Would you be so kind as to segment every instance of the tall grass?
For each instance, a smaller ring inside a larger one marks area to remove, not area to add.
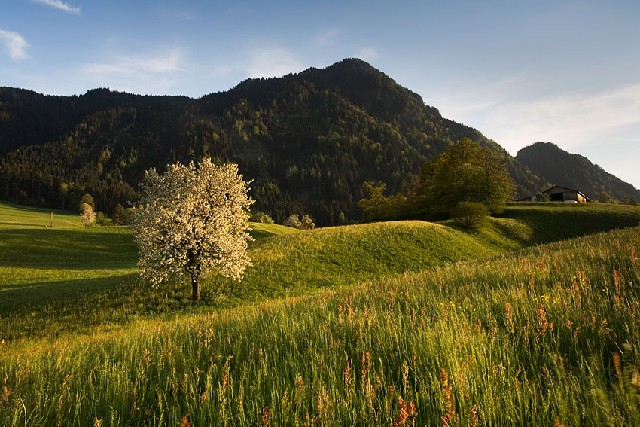
[[[512,219],[521,224],[526,224],[530,231],[529,244],[547,243],[625,227],[634,227],[640,225],[640,206],[605,204],[572,204],[552,202],[539,204],[523,203],[518,203],[508,206],[503,215],[504,219]]]
[[[636,425],[640,422],[639,400],[640,334],[640,230],[634,228],[543,246],[489,260],[469,261],[308,296],[286,298],[211,313],[182,316],[171,321],[148,320],[92,334],[5,344],[0,359],[0,425],[176,425],[188,417],[193,425]]]
[[[138,280],[136,274],[137,251],[129,230],[118,227],[101,227],[86,229],[55,229],[38,228],[0,229],[0,339],[11,340],[23,337],[52,336],[69,331],[91,332],[92,328],[106,324],[124,324],[140,317],[161,316],[165,317],[239,305],[268,298],[302,295],[319,289],[354,285],[366,280],[430,268],[450,262],[498,253],[494,247],[490,248],[473,237],[443,226],[418,222],[362,225],[291,233],[292,229],[280,226],[255,224],[253,232],[258,238],[249,251],[254,266],[248,270],[241,283],[212,277],[205,281],[201,302],[196,304],[189,300],[189,288],[179,283],[152,289]]]

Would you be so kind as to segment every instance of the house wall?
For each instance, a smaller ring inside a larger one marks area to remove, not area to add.
[[[551,201],[574,201],[580,203],[586,203],[587,201],[579,192],[575,191],[568,191],[562,188],[554,188],[547,192],[550,197]]]

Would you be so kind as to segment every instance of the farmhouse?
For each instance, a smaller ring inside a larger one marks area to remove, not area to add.
[[[556,185],[544,191],[543,190],[543,194],[548,194],[551,201],[555,201],[573,203],[585,203],[591,201],[585,194],[580,191]]]

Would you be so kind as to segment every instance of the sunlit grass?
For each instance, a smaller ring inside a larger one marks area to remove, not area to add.
[[[100,422],[104,425],[176,425],[187,413],[194,425],[260,425],[268,420],[271,425],[317,424],[322,425],[554,425],[635,425],[639,422],[640,312],[640,230],[630,229],[532,249],[487,261],[458,263],[426,271],[302,297],[277,300],[203,314],[182,316],[171,321],[143,320],[105,332],[5,345],[0,365],[6,375],[0,409],[4,423],[39,425],[83,425]]]
[[[78,228],[82,226],[79,214],[75,215],[71,212],[52,209],[29,207],[7,202],[0,201],[0,229],[5,228],[9,228],[13,229],[18,228],[46,227],[55,228]]]
[[[595,229],[637,224],[639,210],[621,207],[569,210],[575,206],[510,207],[504,218],[492,220],[488,227],[470,235],[442,225],[417,222],[387,223],[300,232],[275,226],[256,228],[258,239],[250,246],[255,265],[240,284],[209,278],[200,303],[190,302],[188,289],[178,284],[152,290],[140,283],[135,270],[136,248],[126,228],[64,229],[39,225],[37,217],[0,230],[0,425],[178,425],[187,414],[194,425],[639,425],[640,421],[640,229],[634,228],[508,252],[553,238],[587,234],[589,224]]]

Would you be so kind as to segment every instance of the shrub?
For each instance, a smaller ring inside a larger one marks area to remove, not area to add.
[[[109,218],[102,212],[97,212],[95,216],[95,224],[101,226],[106,226],[110,224],[111,222]]]
[[[122,205],[118,204],[115,207],[113,214],[112,221],[114,225],[128,225],[132,223],[134,214],[134,208],[124,208]]]
[[[269,224],[273,224],[274,220],[267,214],[263,212],[256,212],[251,215],[250,220],[250,221],[260,223]]]
[[[291,214],[283,223],[283,225],[288,227],[300,229],[302,224],[297,214]]]
[[[481,203],[463,201],[458,203],[450,212],[450,216],[455,222],[459,226],[466,229],[477,230],[481,228],[486,222],[489,215],[489,211],[485,205]]]
[[[309,215],[305,214],[302,219],[296,214],[292,214],[285,220],[283,224],[285,226],[302,230],[310,230],[315,228],[315,224],[313,220]]]
[[[304,230],[310,230],[315,228],[315,224],[312,218],[308,215],[304,215],[301,221],[300,228]]]

